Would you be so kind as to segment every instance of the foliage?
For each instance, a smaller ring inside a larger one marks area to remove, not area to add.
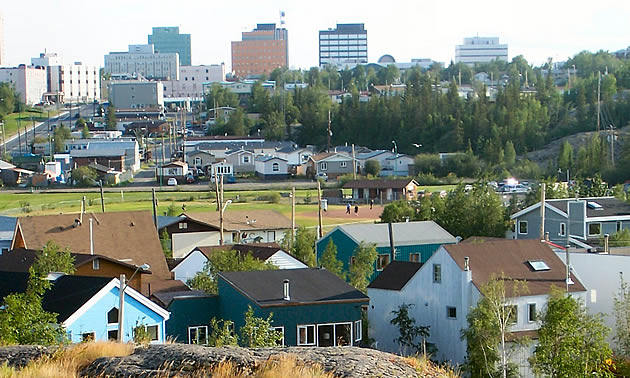
[[[268,347],[274,347],[279,346],[283,336],[282,333],[273,329],[272,321],[273,313],[270,313],[266,319],[257,317],[254,316],[254,311],[250,305],[245,314],[245,325],[240,329],[241,333],[241,343],[243,347],[253,348]]]
[[[171,240],[168,233],[166,229],[163,229],[159,237],[161,245],[164,255],[168,258],[172,258],[171,241]]]
[[[627,358],[630,357],[630,289],[627,283],[623,278],[623,275],[620,275],[620,285],[618,293],[614,296],[614,313],[616,321],[615,333],[614,334],[613,339],[616,344],[616,354]]]
[[[383,211],[380,217],[381,223],[390,223],[403,222],[407,220],[413,220],[415,216],[415,211],[414,207],[410,205],[408,201],[404,200],[398,200],[392,202],[384,207]]]
[[[84,124],[82,128],[81,133],[83,139],[89,139],[91,136],[89,129],[87,125],[88,124]]]
[[[390,321],[391,324],[399,328],[399,336],[393,340],[400,345],[400,354],[407,355],[407,348],[409,348],[411,353],[427,355],[426,337],[427,339],[430,335],[430,326],[422,326],[416,325],[415,319],[409,317],[409,309],[414,305],[402,303],[397,310],[391,311],[391,314],[395,316]],[[435,348],[430,348],[429,354],[435,352]],[[420,342],[415,340],[419,337],[423,338]]]
[[[105,121],[105,129],[109,131],[112,130],[116,130],[117,128],[116,114],[116,110],[114,106],[110,104],[107,109],[107,111]]]
[[[273,265],[254,258],[251,253],[243,254],[234,250],[220,250],[212,253],[204,266],[203,270],[199,272],[191,279],[187,283],[188,286],[196,290],[202,290],[212,294],[218,294],[218,289],[217,284],[219,272],[253,271],[266,270],[274,270],[278,268]]]
[[[332,239],[331,237],[319,261],[319,265],[325,268],[336,275],[340,278],[345,280],[345,273],[343,269],[343,263],[337,259],[337,248]]]
[[[142,322],[136,320],[136,324],[133,328],[133,340],[135,344],[145,345],[145,346],[149,344],[151,340],[151,336],[146,327]]]
[[[239,108],[231,114],[229,118],[224,127],[224,131],[227,135],[238,136],[244,136],[248,135],[250,124],[248,119],[242,109]]]
[[[547,307],[542,317],[542,322],[539,332],[539,343],[530,362],[536,371],[554,377],[600,376],[598,377],[612,376],[605,364],[605,360],[611,357],[612,353],[606,339],[610,329],[603,325],[602,315],[589,315],[581,299],[576,299],[555,287],[548,300]]]
[[[506,337],[511,328],[516,312],[516,308],[509,299],[526,293],[527,287],[523,281],[513,280],[503,274],[499,276],[491,276],[490,281],[481,288],[482,297],[477,304],[467,315],[468,328],[463,330],[461,336],[467,343],[467,354],[464,368],[471,377],[500,377],[515,376],[516,367],[509,361],[510,348],[506,347]],[[511,290],[508,297],[505,282],[509,282]],[[522,339],[515,342],[526,344],[528,340]]]
[[[96,185],[97,174],[96,170],[90,167],[86,166],[82,166],[72,170],[72,178],[77,186],[85,187],[92,186]]]
[[[205,98],[206,106],[207,109],[212,109],[216,107],[223,107],[225,106],[235,108],[239,105],[238,101],[238,97],[235,93],[228,89],[223,87],[218,83],[213,83],[208,93]]]
[[[2,82],[4,83],[0,83],[0,119],[3,119],[3,117],[13,112],[15,105],[19,100],[18,96],[11,84],[7,82]]]
[[[316,265],[315,243],[317,239],[316,232],[303,226],[299,226],[295,234],[295,240],[292,244],[293,248],[292,249],[291,254],[306,264],[310,267],[315,267]]]
[[[350,265],[348,278],[351,285],[364,293],[367,293],[367,287],[370,281],[369,281],[374,271],[374,265],[378,256],[375,244],[368,244],[362,241],[355,249],[353,253],[353,261]]]
[[[171,203],[167,209],[166,214],[166,216],[173,217],[178,216],[181,212],[179,208],[173,203]]]
[[[623,229],[621,230],[616,232],[609,236],[609,246],[612,247],[623,247],[630,246],[630,229]]]
[[[210,330],[211,332],[209,336],[208,343],[209,346],[217,347],[228,346],[238,346],[238,338],[233,331],[234,327],[234,323],[229,320],[217,320],[216,318],[212,318],[210,322]]]
[[[71,132],[69,128],[62,124],[61,124],[53,131],[54,142],[54,146],[55,152],[64,152],[64,144],[66,140],[71,138]]]
[[[29,270],[29,282],[27,291],[31,293],[41,295],[51,287],[51,282],[45,279],[50,272],[56,272],[68,274],[72,274],[75,272],[74,259],[70,252],[69,248],[62,249],[53,241],[48,241],[44,246],[42,250],[36,252],[34,261]]]
[[[378,176],[381,170],[381,166],[378,160],[372,159],[370,159],[365,162],[365,170],[366,174],[373,176]]]

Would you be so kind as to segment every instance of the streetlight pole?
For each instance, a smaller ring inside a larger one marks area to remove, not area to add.
[[[123,339],[124,332],[123,327],[124,313],[124,292],[128,285],[125,278],[125,274],[121,274],[119,282],[119,300],[118,323],[118,342],[123,344],[124,338]],[[149,270],[150,266],[147,264],[142,264],[144,265],[138,266],[128,281],[131,282],[134,277],[140,269],[145,270]]]
[[[392,140],[392,142],[394,146],[394,150],[395,154],[398,154],[397,145],[396,141],[394,140]]]

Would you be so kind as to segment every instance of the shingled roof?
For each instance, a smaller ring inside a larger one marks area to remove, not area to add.
[[[198,250],[210,259],[210,255],[216,251],[230,250],[234,250],[240,253],[241,255],[250,253],[256,260],[265,261],[276,253],[283,249],[276,243],[253,243],[249,244],[231,244],[216,246],[202,246],[194,248]]]
[[[423,265],[422,263],[401,261],[392,261],[372,282],[367,288],[393,290],[400,291]]]

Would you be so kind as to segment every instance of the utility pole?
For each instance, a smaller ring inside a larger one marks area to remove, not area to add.
[[[163,172],[164,174],[163,168],[165,159],[164,152],[164,137],[163,132],[162,130],[161,137],[161,155],[160,174],[160,191],[162,190],[163,180]]]
[[[220,181],[220,209],[219,213],[220,227],[220,245],[224,245],[224,218],[223,191],[223,175],[221,175]]]
[[[295,236],[295,195],[296,197],[295,187],[292,187],[291,198],[291,204],[292,208],[291,213],[291,234],[289,242],[289,251],[293,250],[292,249],[293,244]]]
[[[328,118],[327,137],[327,152],[330,152],[331,148],[331,112],[329,109],[328,114]]]
[[[118,342],[123,343],[123,322],[124,316],[123,318],[124,304],[124,295],[125,281],[126,279],[125,274],[121,274],[119,280],[119,297],[118,320]]]
[[[154,224],[157,231],[158,226],[157,217],[156,199],[155,188],[152,188],[152,206],[153,212]]]
[[[546,184],[542,182],[541,187],[541,208],[540,213],[541,217],[540,234],[540,240],[545,240],[545,208]]]
[[[21,155],[22,151],[21,138],[20,134],[21,122],[21,107],[19,101],[18,102],[18,109],[19,113],[18,120],[18,124],[17,128],[18,140],[19,152]]]
[[[100,190],[100,194],[101,202],[102,212],[105,213],[104,196],[103,188],[103,184],[102,180],[99,180]]]
[[[216,167],[212,167],[211,178],[214,177],[215,189],[217,205],[217,212],[221,210],[220,198],[219,185],[218,179],[219,180]]]
[[[355,146],[356,145],[352,144],[352,162],[353,176],[353,180],[356,180],[356,159],[355,150]]]
[[[599,70],[598,72],[598,83],[597,102],[597,130],[599,133],[600,129],[600,110],[601,84],[601,74]]]
[[[323,224],[322,215],[321,194],[321,184],[319,180],[317,181],[318,199],[318,238],[322,238],[323,236]]]
[[[614,168],[615,164],[614,147],[615,138],[614,129],[614,128],[613,124],[609,125],[610,133],[610,149],[611,159],[611,163]]]

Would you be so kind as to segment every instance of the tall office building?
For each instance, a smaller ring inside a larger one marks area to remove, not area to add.
[[[232,65],[232,69],[237,77],[245,77],[258,76],[264,74],[270,74],[275,68],[284,67],[288,67],[288,31],[284,28],[277,28],[275,24],[257,24],[257,28],[250,32],[242,32],[242,41],[232,41],[231,45]]]
[[[72,64],[63,64],[63,61],[57,53],[50,53],[46,52],[40,54],[39,57],[30,59],[33,67],[42,67],[46,69],[47,91],[44,95],[44,100],[58,103],[69,102],[90,102],[100,98],[100,68],[97,66],[92,66],[76,62]]]
[[[476,63],[486,63],[495,60],[499,60],[508,61],[508,44],[499,44],[499,37],[473,37],[471,38],[464,38],[464,45],[456,45],[455,63],[464,63],[472,66]]]
[[[367,63],[368,59],[367,50],[367,30],[365,30],[363,22],[359,24],[340,24],[334,29],[323,30],[319,31],[319,65],[323,66],[328,64],[337,65],[351,64],[351,65]]]
[[[179,27],[152,27],[152,35],[148,35],[148,44],[153,44],[156,52],[163,53],[179,53],[179,65],[186,66],[191,65],[191,34],[179,34]]]
[[[42,101],[43,97],[47,90],[46,68],[29,66],[22,64],[17,67],[4,67],[0,68],[0,82],[6,82],[11,84],[18,94],[22,102],[28,105],[36,104]]]
[[[114,78],[130,78],[140,76],[151,79],[177,80],[179,77],[179,58],[178,53],[162,53],[156,52],[153,45],[150,44],[146,45],[129,45],[129,52],[111,52],[104,57],[105,66],[103,70]]]

